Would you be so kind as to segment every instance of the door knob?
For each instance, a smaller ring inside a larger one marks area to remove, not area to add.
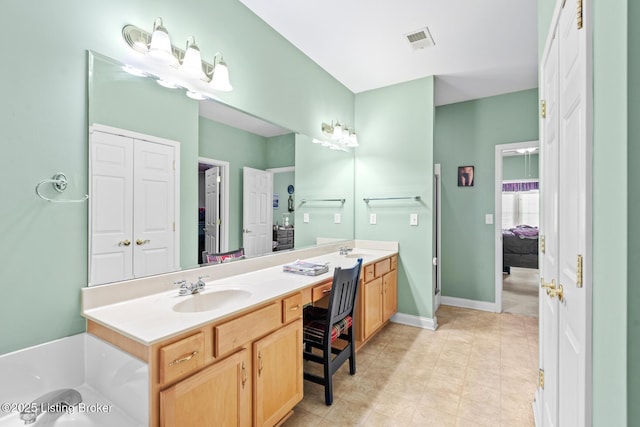
[[[561,303],[563,300],[563,286],[561,285],[559,285],[559,287],[555,289],[549,289],[547,290],[547,294],[552,298],[556,297],[556,295]]]
[[[118,246],[128,246],[132,243],[128,240],[123,240],[118,243]]]
[[[245,233],[249,233],[252,231],[248,229],[243,229],[243,232]]]
[[[148,239],[143,240],[139,239],[137,240],[136,241],[136,245],[141,246],[139,245],[143,245],[147,243],[150,243],[150,240]]]
[[[551,279],[553,280],[549,283],[544,282],[544,280],[545,279],[541,278],[541,286],[542,288],[547,290],[547,294],[550,290],[555,289],[556,289],[556,284],[555,279]]]

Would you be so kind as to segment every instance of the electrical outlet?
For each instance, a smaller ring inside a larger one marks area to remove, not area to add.
[[[305,223],[309,223],[310,218],[309,217],[309,213],[303,213],[303,222]]]
[[[377,222],[377,215],[375,213],[371,213],[369,216],[369,222],[371,225],[375,225]]]
[[[410,216],[410,220],[409,224],[412,226],[417,226],[418,224],[418,214],[416,213],[411,213]]]
[[[485,224],[489,225],[492,224],[493,224],[493,214],[486,214],[485,217]]]
[[[340,224],[341,222],[341,214],[339,213],[335,213],[334,216],[334,223],[336,224]]]

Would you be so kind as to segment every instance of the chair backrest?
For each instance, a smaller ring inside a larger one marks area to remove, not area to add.
[[[240,248],[236,250],[223,253],[218,253],[210,254],[203,251],[203,263],[219,263],[232,261],[238,259],[244,258],[244,248]]]
[[[332,286],[329,299],[328,313],[330,322],[327,322],[327,326],[334,324],[349,316],[353,316],[355,309],[355,304],[362,265],[362,259],[359,258],[355,266],[351,268],[345,269],[338,267],[335,268]]]

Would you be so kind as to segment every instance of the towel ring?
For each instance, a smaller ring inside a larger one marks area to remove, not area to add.
[[[78,203],[86,201],[89,197],[88,195],[84,195],[84,197],[80,199],[52,199],[45,196],[40,193],[40,188],[43,184],[50,183],[57,192],[61,193],[65,191],[68,184],[68,180],[65,174],[61,172],[59,172],[50,179],[46,179],[41,181],[36,185],[35,190],[37,195],[42,199],[49,202],[64,203]]]

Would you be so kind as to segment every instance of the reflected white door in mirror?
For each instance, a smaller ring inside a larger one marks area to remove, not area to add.
[[[100,125],[92,125],[90,133],[90,205],[89,209],[90,237],[89,284],[94,285],[164,273],[176,270],[179,263],[178,237],[179,197],[179,173],[176,169],[179,164],[179,142]]]
[[[273,177],[272,172],[245,167],[243,169],[243,246],[246,257],[260,256],[272,252],[272,221]]]

